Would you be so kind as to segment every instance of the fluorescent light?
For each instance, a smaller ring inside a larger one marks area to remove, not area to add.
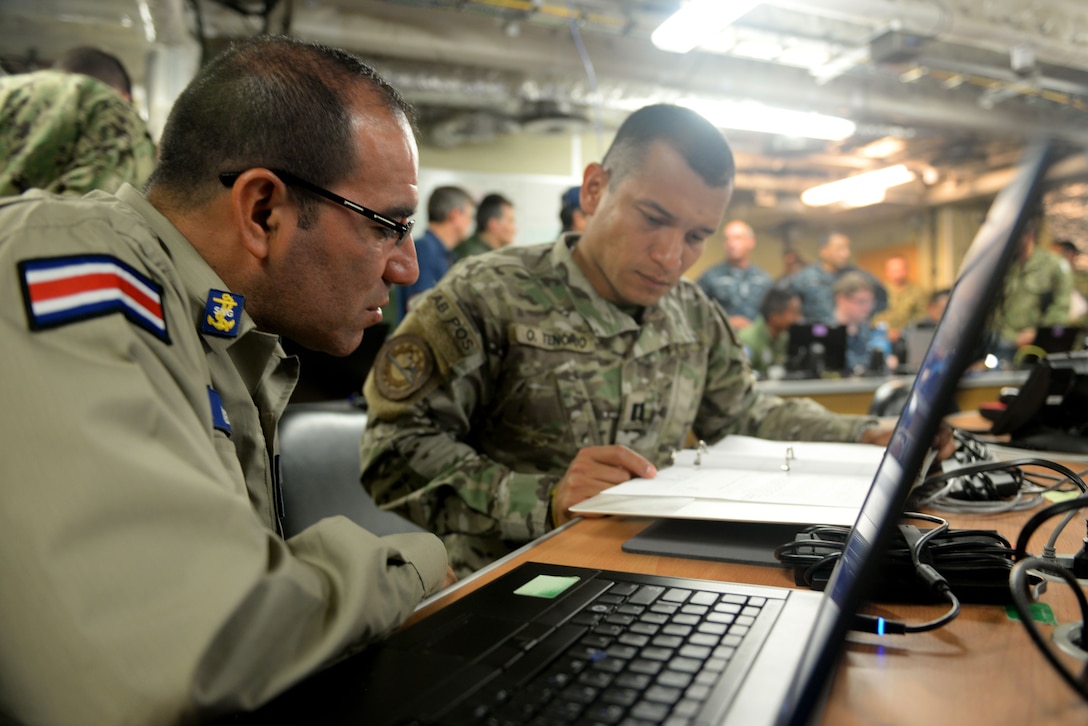
[[[840,140],[854,133],[857,125],[846,119],[809,112],[802,112],[766,106],[752,102],[717,101],[706,99],[690,98],[677,100],[677,104],[694,110],[719,128],[754,131],[790,136],[831,140]]]
[[[883,159],[903,151],[905,147],[905,143],[902,139],[892,136],[888,136],[872,142],[858,150],[859,155],[872,159]]]
[[[801,201],[810,206],[824,206],[839,202],[854,206],[863,206],[883,201],[885,189],[910,182],[915,179],[915,173],[902,164],[870,172],[867,172],[811,188],[801,193]]]
[[[760,0],[735,0],[731,3],[724,0],[692,0],[663,22],[651,35],[651,41],[659,49],[676,53],[686,53],[725,28],[760,3]]]

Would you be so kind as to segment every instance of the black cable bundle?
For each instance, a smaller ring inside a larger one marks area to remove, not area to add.
[[[873,584],[871,599],[886,602],[933,603],[946,598],[935,591],[917,574],[916,562],[920,556],[945,579],[952,591],[961,601],[981,603],[1009,603],[1008,578],[1014,563],[1014,551],[1010,543],[997,532],[988,530],[952,530],[944,523],[936,529],[926,530],[903,524],[884,555],[885,563]],[[848,527],[814,526],[801,531],[793,541],[776,548],[775,556],[783,564],[793,568],[796,583],[818,590],[824,589],[850,531]],[[941,522],[940,518],[911,513],[903,516]]]

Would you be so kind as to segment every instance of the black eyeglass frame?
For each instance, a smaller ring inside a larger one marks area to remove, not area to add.
[[[353,211],[398,234],[396,242],[398,246],[409,236],[414,225],[414,220],[410,220],[406,223],[400,223],[382,214],[301,178],[290,172],[279,169],[267,169],[287,184],[297,186]],[[243,172],[225,172],[218,175],[220,182],[226,187],[231,188]]]

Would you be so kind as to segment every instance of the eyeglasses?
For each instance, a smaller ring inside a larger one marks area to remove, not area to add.
[[[305,180],[289,172],[278,169],[268,169],[286,184],[297,186],[351,210],[375,222],[386,229],[396,233],[396,243],[398,247],[410,234],[414,224],[414,220],[410,220],[404,224],[398,222],[382,214]],[[243,172],[226,172],[219,174],[219,179],[224,186],[231,188]]]

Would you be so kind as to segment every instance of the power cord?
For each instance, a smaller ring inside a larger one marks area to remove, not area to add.
[[[1037,557],[1027,554],[1027,543],[1044,522],[1059,515],[1066,515],[1058,527],[1058,532],[1082,509],[1088,507],[1088,494],[1082,494],[1076,498],[1052,504],[1034,515],[1025,523],[1017,539],[1015,554],[1017,561],[1010,574],[1009,583],[1013,604],[1025,629],[1045,658],[1067,683],[1084,699],[1088,701],[1088,685],[1084,684],[1088,672],[1087,660],[1078,679],[1055,654],[1035,623],[1031,611],[1034,598],[1026,582],[1032,570],[1061,578],[1072,588],[1078,603],[1081,617],[1077,644],[1083,649],[1086,644],[1085,629],[1088,624],[1088,600],[1077,578],[1083,573],[1088,574],[1088,536],[1084,541],[1084,547],[1073,557],[1072,570],[1061,565],[1053,556],[1053,549],[1057,536],[1057,531],[1047,543],[1049,556]],[[1079,484],[1083,490],[1083,480]]]
[[[912,525],[900,524],[900,531],[903,541],[888,552],[891,559],[901,561],[904,554],[908,555],[914,573],[937,595],[950,603],[951,609],[938,619],[919,624],[912,624],[858,613],[851,628],[857,631],[883,634],[902,634],[924,632],[941,627],[956,617],[960,609],[960,602],[944,575],[934,566],[933,543],[943,537],[954,540],[962,535],[950,533],[947,521],[931,515],[910,512],[902,516],[936,523],[938,526],[924,532]],[[798,580],[815,588],[819,574],[828,572],[839,558],[849,534],[849,528],[823,525],[807,528],[802,537],[775,549],[775,556],[781,561],[796,568]],[[1000,542],[997,548],[1003,555],[1011,552],[1008,542],[995,533],[991,533]],[[958,553],[952,552],[948,562],[954,562]],[[956,551],[958,543],[952,542],[952,549]],[[983,556],[994,556],[993,551]],[[973,531],[973,537],[981,534]]]
[[[960,602],[944,577],[931,565],[932,557],[927,547],[928,542],[948,530],[949,525],[947,521],[935,516],[918,513],[908,513],[906,516],[938,523],[938,526],[923,533],[913,526],[901,524],[900,529],[907,542],[916,574],[934,591],[949,601],[952,608],[942,616],[934,620],[916,625],[911,625],[897,621],[889,621],[881,617],[856,613],[853,625],[854,630],[884,634],[904,634],[925,632],[937,629],[952,621],[960,613]]]
[[[958,442],[957,451],[942,473],[930,475],[911,493],[907,505],[912,508],[930,507],[942,511],[976,513],[995,513],[1031,509],[1043,503],[1042,494],[1071,482],[1082,491],[1088,491],[1088,487],[1079,474],[1058,463],[1045,459],[1030,457],[1001,461],[993,460],[984,444],[965,432],[954,429],[953,434]],[[1039,475],[1031,476],[1023,470],[1030,465],[1057,471],[1065,477],[1052,486],[1040,486],[1034,481]]]

